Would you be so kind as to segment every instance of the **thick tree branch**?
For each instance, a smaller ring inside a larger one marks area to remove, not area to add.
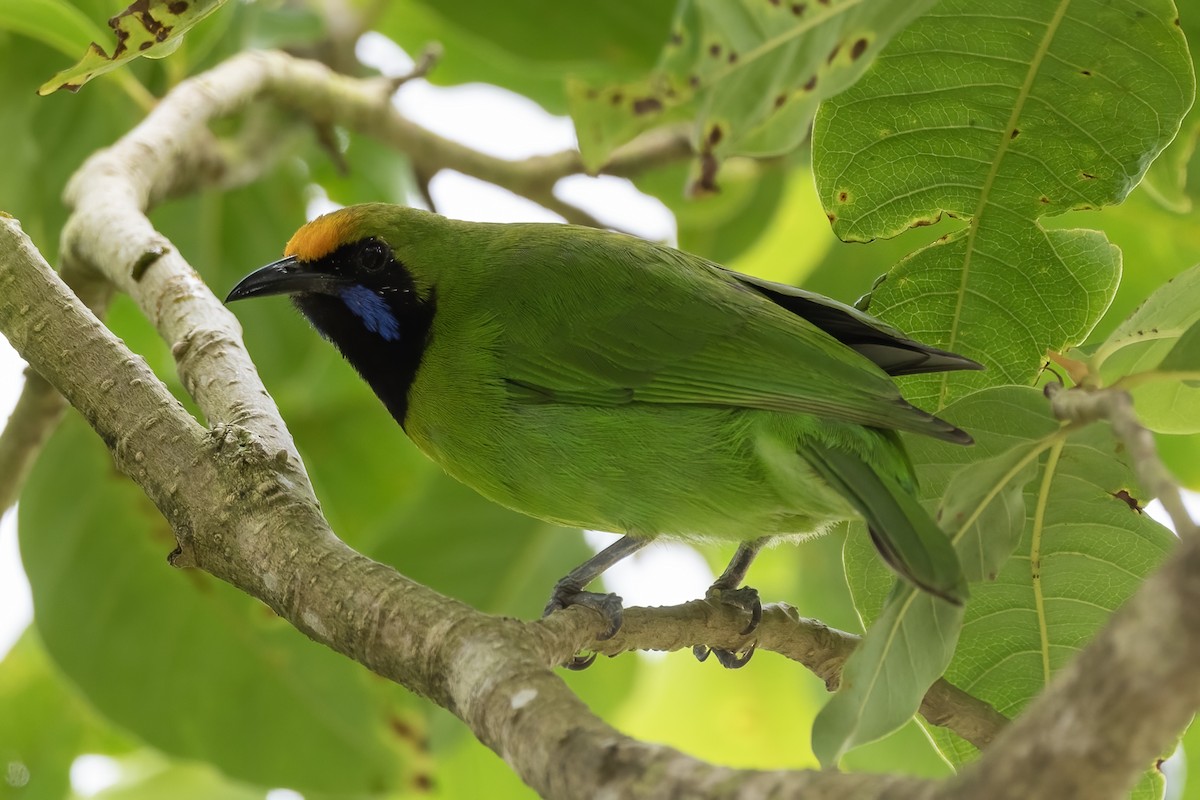
[[[809,771],[741,771],[706,764],[669,748],[637,742],[624,736],[593,715],[553,672],[547,655],[565,651],[560,632],[576,626],[594,636],[603,622],[585,609],[570,609],[541,625],[488,616],[415,583],[351,550],[332,534],[315,504],[261,437],[239,426],[219,425],[207,432],[191,418],[141,359],[130,353],[60,281],[11,219],[0,224],[0,333],[79,410],[109,446],[118,467],[141,485],[171,524],[181,542],[177,562],[193,564],[261,599],[306,634],[454,712],[541,794],[557,798],[625,797],[800,798],[925,798],[934,788],[927,781],[903,777]]]

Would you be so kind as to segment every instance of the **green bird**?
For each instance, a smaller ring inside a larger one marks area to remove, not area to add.
[[[968,591],[953,545],[915,498],[916,476],[897,432],[915,433],[958,444],[971,444],[968,433],[905,402],[890,376],[981,367],[970,359],[922,344],[863,312],[820,295],[730,271],[699,257],[630,236],[566,224],[475,224],[391,204],[367,204],[344,208],[305,224],[286,245],[284,258],[243,278],[226,301],[283,293],[362,376],[414,443],[449,474],[499,504],[559,525],[624,533],[624,537],[558,581],[545,612],[581,603],[606,615],[609,637],[620,627],[620,598],[584,591],[605,569],[657,537],[736,540],[739,550],[708,596],[746,609],[749,634],[762,616],[756,591],[740,585],[756,553],[769,539],[818,535],[835,522],[861,516],[884,562],[903,578],[950,603],[962,604]],[[721,663],[735,668],[750,656],[716,651]]]

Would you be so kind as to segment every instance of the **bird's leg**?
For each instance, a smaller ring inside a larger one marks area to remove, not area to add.
[[[622,625],[622,602],[620,597],[613,593],[585,592],[584,588],[614,564],[639,550],[649,543],[649,538],[626,535],[577,567],[556,583],[550,599],[543,612],[543,616],[572,605],[580,605],[593,609],[602,615],[609,624],[609,628],[597,638],[604,641],[615,635]],[[564,666],[577,670],[586,669],[595,659],[595,653],[587,657],[576,656]]]
[[[710,587],[706,594],[706,599],[732,605],[749,613],[749,622],[740,635],[748,635],[756,629],[762,619],[762,606],[757,589],[741,585],[751,564],[758,553],[768,541],[770,537],[762,537],[755,540],[740,543],[728,566]],[[694,645],[692,654],[703,663],[711,652],[722,666],[731,669],[742,667],[750,660],[754,650],[753,644],[746,652],[741,654],[718,648],[710,649],[703,645]]]

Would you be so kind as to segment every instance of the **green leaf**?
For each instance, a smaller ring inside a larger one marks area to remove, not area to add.
[[[812,733],[813,751],[825,768],[835,767],[844,752],[860,744],[873,741],[897,729],[913,716],[927,688],[940,676],[953,653],[962,623],[963,609],[919,590],[905,582],[897,581],[882,610],[844,666],[838,691],[816,718]]]
[[[1118,283],[1120,255],[1095,231],[1046,231],[1038,218],[1072,209],[1095,208],[1121,201],[1140,179],[1149,163],[1174,137],[1195,92],[1188,52],[1170,0],[1135,0],[1118,6],[1101,0],[994,0],[947,0],[899,34],[859,83],[821,106],[814,125],[814,162],[819,193],[838,236],[855,242],[890,236],[948,215],[968,220],[966,226],[903,260],[871,296],[871,311],[920,339],[975,358],[988,366],[987,372],[922,377],[906,382],[912,400],[938,408],[980,386],[1032,382],[1047,348],[1058,350],[1082,341],[1108,305]]]
[[[953,656],[965,610],[922,592],[905,581],[896,581],[858,647],[844,665],[839,691],[816,719],[813,734],[814,751],[825,767],[834,766],[847,750],[896,730],[914,716],[928,688],[942,675]],[[939,523],[953,541],[966,577],[974,583],[992,579],[1012,552],[1025,525],[1024,487],[1034,476],[1036,461],[1047,445],[1037,440],[1017,445],[997,455],[971,464],[951,478],[938,514]],[[851,538],[863,540],[860,523]]]
[[[1008,386],[977,393],[948,406],[943,415],[975,436],[976,448],[952,448],[939,443],[910,439],[910,452],[922,478],[922,494],[935,497],[978,457],[1007,448],[1051,445],[1024,494],[1027,516],[1015,554],[1002,565],[994,581],[973,584],[956,651],[944,676],[954,684],[989,703],[1006,716],[1013,717],[1044,687],[1051,675],[1077,653],[1174,546],[1171,533],[1133,508],[1142,495],[1107,425],[1093,425],[1063,439],[1040,391]],[[891,581],[864,535],[847,539],[845,556],[852,593],[865,618],[872,620]],[[954,765],[961,765],[976,756],[973,747],[947,732],[930,728],[934,740]]]
[[[177,49],[185,33],[198,22],[224,4],[225,0],[139,0],[107,21],[116,36],[117,44],[111,56],[94,39],[81,60],[74,66],[58,73],[38,89],[39,95],[48,95],[62,88],[76,91],[97,75],[111,71],[141,56],[160,58],[169,55]]]
[[[1156,432],[1176,434],[1200,433],[1200,326],[1200,265],[1196,265],[1164,284],[1139,307],[1092,353],[1092,363],[1107,384],[1126,376],[1141,374],[1131,390],[1138,415],[1143,425]]]
[[[36,623],[50,655],[102,714],[156,747],[173,755],[209,761],[231,777],[265,786],[287,786],[313,792],[377,792],[402,785],[411,753],[393,732],[393,721],[409,713],[405,696],[345,658],[310,641],[241,592],[198,571],[174,571],[164,562],[174,540],[162,517],[135,485],[114,472],[104,447],[77,417],[67,420],[44,450],[21,498],[19,528],[22,555],[33,591]],[[71,503],[63,503],[63,486],[71,487]]]
[[[684,0],[677,11],[671,34],[655,71],[634,83],[602,87],[579,80],[568,85],[568,96],[585,164],[597,169],[613,149],[641,132],[670,119],[694,119],[694,143],[702,155],[700,183],[710,185],[718,162],[732,155],[773,156],[793,151],[804,139],[818,102],[850,86],[897,31],[933,4],[933,0],[887,0],[865,3],[855,0],[831,0],[827,2],[767,2],[760,0]]]

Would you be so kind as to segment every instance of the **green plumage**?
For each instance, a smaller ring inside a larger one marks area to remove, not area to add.
[[[958,602],[967,592],[951,543],[912,497],[917,482],[896,430],[968,443],[965,433],[903,401],[889,374],[973,367],[973,362],[916,343],[872,318],[822,297],[736,274],[694,256],[627,236],[571,226],[470,224],[394,205],[348,207],[301,230],[289,248],[287,288],[236,288],[231,298],[283,291],[297,294],[297,305],[364,375],[420,448],[453,476],[504,506],[560,524],[654,537],[751,540],[766,536],[813,535],[837,520],[863,516],[892,567],[923,588]],[[372,240],[386,244],[395,260],[380,273],[362,269],[356,243]],[[428,324],[387,341],[373,315],[388,313],[402,323],[424,313]],[[365,285],[387,305],[353,305],[340,286]],[[338,248],[312,249],[335,225]],[[319,276],[322,288],[303,287],[300,275]],[[402,273],[410,283],[399,291],[393,272]]]

